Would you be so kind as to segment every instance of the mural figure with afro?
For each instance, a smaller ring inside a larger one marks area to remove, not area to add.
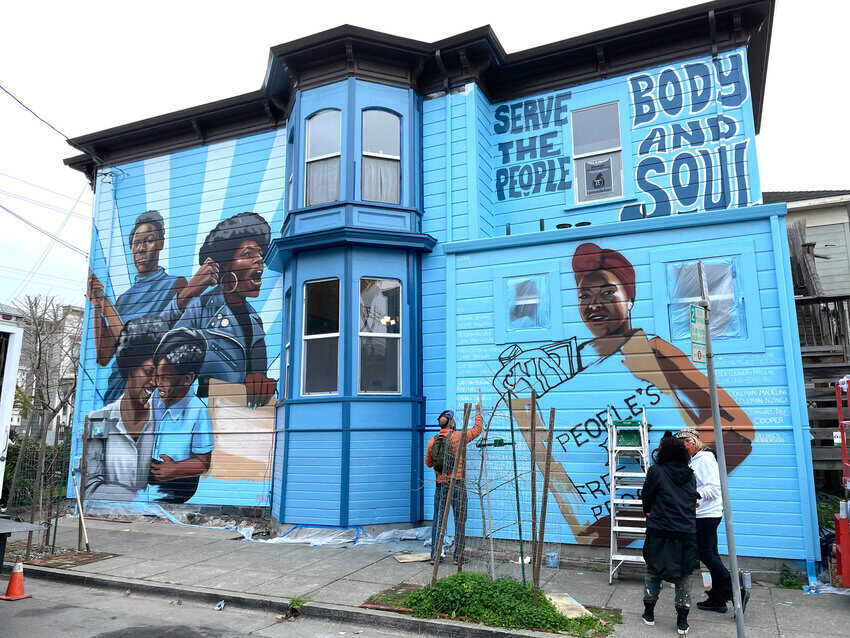
[[[245,385],[249,407],[265,406],[274,394],[277,381],[268,377],[268,362],[263,324],[259,315],[247,299],[259,297],[264,269],[263,259],[270,243],[270,226],[260,215],[250,212],[243,212],[222,221],[208,234],[198,254],[199,263],[215,274],[215,287],[211,290],[197,294],[206,287],[203,280],[197,287],[190,284],[192,299],[182,308],[180,298],[172,299],[167,313],[177,327],[190,328],[199,331],[207,341],[206,355],[199,374],[198,396],[208,397],[208,385],[211,377],[225,382]]]

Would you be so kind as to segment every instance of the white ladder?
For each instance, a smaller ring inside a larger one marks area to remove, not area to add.
[[[611,585],[623,563],[644,564],[641,550],[620,548],[621,541],[625,540],[632,541],[645,538],[646,520],[642,506],[642,500],[637,498],[636,491],[642,489],[649,466],[648,426],[644,407],[640,419],[622,420],[613,420],[610,408],[607,413],[610,501],[610,520],[609,583]],[[638,469],[618,471],[619,461],[627,459],[637,461]],[[621,435],[630,435],[630,440],[621,442]]]

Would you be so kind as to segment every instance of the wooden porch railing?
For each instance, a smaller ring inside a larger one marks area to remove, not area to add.
[[[839,296],[797,297],[795,301],[801,350],[805,365],[806,359],[816,357],[821,361],[829,361],[837,364],[850,362],[850,322],[850,295]]]

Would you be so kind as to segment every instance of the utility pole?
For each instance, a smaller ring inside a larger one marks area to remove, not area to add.
[[[730,498],[728,484],[728,476],[717,392],[710,326],[710,303],[703,263],[700,259],[698,267],[701,295],[700,305],[704,310],[705,338],[707,370],[716,446],[719,469],[728,552],[732,578],[734,611],[738,638],[745,638],[745,632],[743,619],[742,596],[738,574],[738,564],[735,543]]]

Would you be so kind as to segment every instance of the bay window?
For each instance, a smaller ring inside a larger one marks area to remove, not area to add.
[[[306,173],[305,206],[310,206],[337,201],[340,197],[341,124],[341,111],[333,109],[326,109],[315,114],[308,119],[306,125]]]
[[[303,334],[302,349],[302,394],[336,394],[338,390],[338,348],[340,331],[339,306],[339,279],[327,279],[305,283],[304,294]]]
[[[396,204],[400,203],[400,116],[383,110],[369,109],[362,112],[362,145],[361,190],[362,200],[367,201]]]
[[[401,285],[399,281],[390,279],[361,278],[360,283],[359,342],[359,393],[401,393]]]

